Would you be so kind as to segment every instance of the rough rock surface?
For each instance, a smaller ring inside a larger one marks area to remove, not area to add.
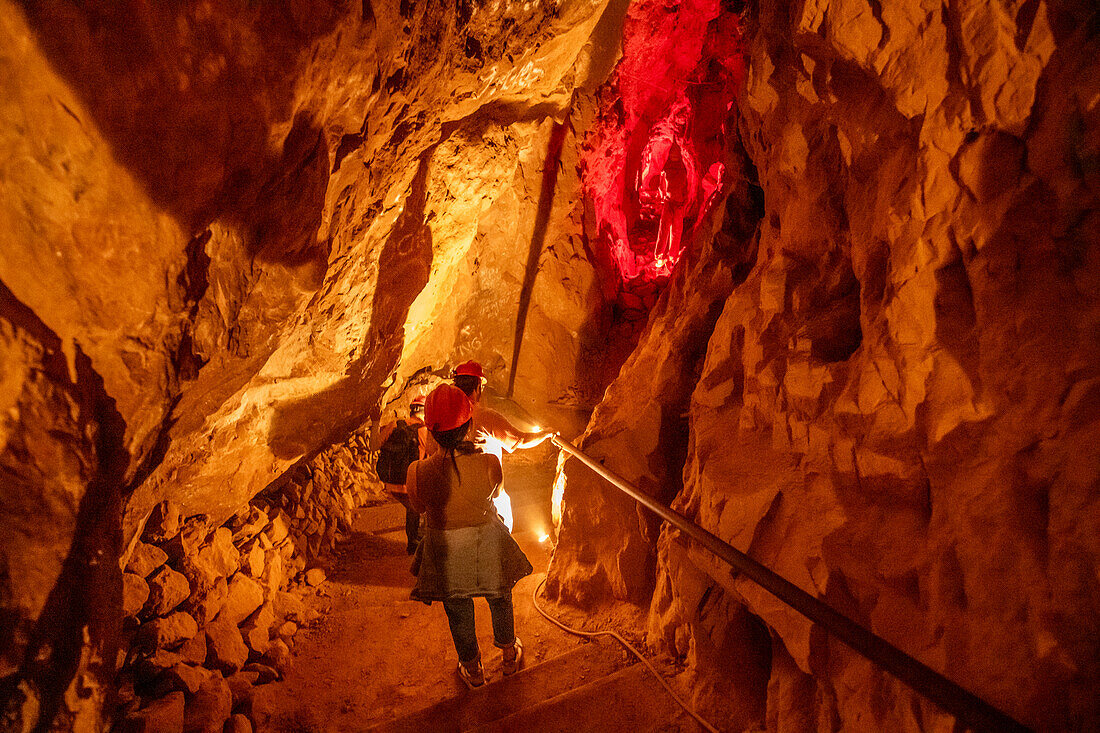
[[[121,729],[127,733],[183,733],[184,727],[184,717],[185,697],[183,693],[177,691],[155,701],[145,708],[130,716],[123,722]]]
[[[154,514],[145,542],[168,541],[182,519],[203,513],[216,528],[286,470],[345,438],[373,415],[387,389],[398,394],[407,374],[474,356],[486,363],[498,383],[509,378],[521,294],[533,292],[515,383],[532,400],[590,401],[600,390],[576,364],[596,349],[601,300],[582,240],[575,143],[566,145],[542,255],[528,253],[551,130],[578,87],[590,88],[606,74],[616,49],[614,15],[605,1],[519,4],[356,3],[345,0],[287,0],[256,4],[136,4],[108,8],[81,0],[0,1],[0,161],[0,395],[4,498],[2,524],[5,600],[19,626],[3,651],[5,677],[20,670],[30,643],[70,655],[42,672],[22,670],[23,698],[44,716],[54,715],[79,663],[80,645],[55,643],[34,630],[44,608],[64,608],[57,634],[79,639],[88,626],[98,658],[112,658],[122,592],[118,569],[89,557],[121,557],[163,498],[176,500],[177,515]],[[70,597],[64,588],[93,586],[109,597]],[[102,698],[79,694],[94,710]]]
[[[659,365],[682,363],[667,352],[669,315],[659,307],[631,363],[652,362],[648,370],[625,368],[594,415],[585,439],[615,469],[657,494],[644,461],[686,452],[682,487],[672,505],[751,556],[1023,722],[1045,730],[1085,730],[1100,725],[1099,510],[1100,268],[1100,88],[1091,67],[1098,52],[1095,8],[1083,3],[871,4],[827,1],[808,3],[761,2],[745,16],[747,81],[738,103],[740,137],[758,172],[764,203],[755,268],[722,302],[686,410],[687,431],[654,438],[656,419],[638,420],[629,406],[665,405]],[[717,719],[784,729],[864,728],[923,731],[949,725],[942,712],[666,527],[660,538],[648,639],[689,661],[699,706]],[[647,581],[623,554],[643,536],[636,522],[610,521],[589,511],[591,480],[567,464],[559,548],[551,579],[568,598],[585,595],[577,559],[592,579],[628,599]]]
[[[593,218],[577,168],[591,120],[623,111],[604,81],[617,57],[626,1],[483,2],[280,0],[260,3],[0,2],[0,592],[3,719],[18,728],[106,728],[106,688],[121,663],[125,721],[167,730],[183,727],[184,694],[148,700],[144,683],[182,660],[236,670],[249,658],[238,624],[217,619],[239,565],[260,584],[279,627],[310,622],[291,591],[346,526],[349,511],[376,493],[364,429],[407,409],[409,391],[471,357],[526,403],[584,408],[596,402],[620,362],[605,338],[617,312],[605,302],[591,251]],[[681,7],[743,13],[745,80],[738,99],[707,101],[721,121],[727,170],[758,171],[759,188],[731,176],[654,310],[642,342],[599,408],[581,443],[631,480],[997,705],[1039,728],[1098,728],[1098,490],[1100,94],[1095,2],[878,3],[855,0],[646,3],[672,22]],[[948,726],[936,710],[668,532],[573,465],[566,465],[561,529],[550,589],[593,608],[610,595],[650,606],[649,640],[689,659],[699,706],[718,719],[747,727],[916,729]],[[123,618],[141,592],[122,568],[151,586],[141,618],[153,629],[182,606],[200,628],[195,639],[145,659]],[[221,689],[207,694],[212,729],[229,718]],[[290,662],[289,645],[276,639],[265,657],[281,668]]]

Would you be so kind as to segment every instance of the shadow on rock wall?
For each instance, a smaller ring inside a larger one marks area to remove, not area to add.
[[[408,197],[392,232],[383,247],[377,265],[378,271],[371,310],[369,331],[357,357],[349,366],[345,377],[333,386],[305,399],[277,407],[268,437],[273,453],[280,458],[295,458],[344,439],[377,409],[383,382],[390,374],[401,353],[404,342],[404,325],[410,306],[428,282],[433,255],[431,230],[425,220],[428,168],[434,148],[423,154]]]
[[[121,616],[121,575],[117,564],[121,541],[120,487],[130,457],[122,446],[125,425],[86,356],[78,351],[73,360],[73,383],[58,337],[0,283],[0,326],[11,326],[16,338],[33,344],[42,361],[26,365],[39,373],[17,396],[16,428],[0,445],[0,536],[5,540],[0,549],[0,659],[5,673],[0,682],[0,715],[6,729],[42,731],[71,728],[83,704],[92,708],[87,720],[95,720],[112,677]],[[53,526],[65,536],[55,544],[43,525]],[[18,369],[25,365],[7,360],[17,348],[5,354],[5,368]],[[52,578],[52,587],[41,582]],[[59,405],[70,409],[55,412]]]
[[[261,261],[294,266],[312,262],[326,264],[329,244],[314,241],[328,178],[327,148],[318,127],[303,116],[296,117],[279,151],[271,151],[273,128],[289,121],[299,57],[314,40],[333,30],[348,3],[322,1],[233,4],[124,2],[103,4],[83,0],[23,2],[25,13],[51,63],[78,94],[120,162],[141,182],[150,198],[177,219],[185,230],[197,234],[217,218],[239,228],[249,243],[249,254]]]

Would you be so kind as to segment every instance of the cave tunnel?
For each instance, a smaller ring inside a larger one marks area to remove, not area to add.
[[[1090,0],[899,2],[760,0],[272,0],[268,1],[0,0],[0,713],[3,731],[795,731],[1100,730],[1100,73],[1100,12]],[[443,527],[443,509],[407,510],[381,464],[422,397],[433,429],[415,471],[424,487],[469,473],[503,494],[477,497],[478,521]],[[421,601],[430,567],[466,574],[490,536],[499,562],[494,614],[511,588],[515,647],[476,598],[473,625],[481,668],[463,667],[442,603]],[[521,437],[433,452],[490,410]],[[473,379],[476,405],[454,397],[455,369]]]

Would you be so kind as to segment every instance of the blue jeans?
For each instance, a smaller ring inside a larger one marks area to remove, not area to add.
[[[461,598],[442,601],[447,615],[451,633],[460,661],[467,665],[479,656],[479,649],[475,630],[473,598]],[[486,599],[490,610],[494,635],[494,642],[497,647],[508,647],[515,641],[513,607],[511,593],[499,597]]]

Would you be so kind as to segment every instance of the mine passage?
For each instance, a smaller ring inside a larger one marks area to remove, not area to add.
[[[564,730],[574,731],[1089,730],[1100,729],[1100,104],[1098,10],[1086,1],[891,3],[706,0],[120,2],[0,0],[0,704],[4,731],[163,731]]]

